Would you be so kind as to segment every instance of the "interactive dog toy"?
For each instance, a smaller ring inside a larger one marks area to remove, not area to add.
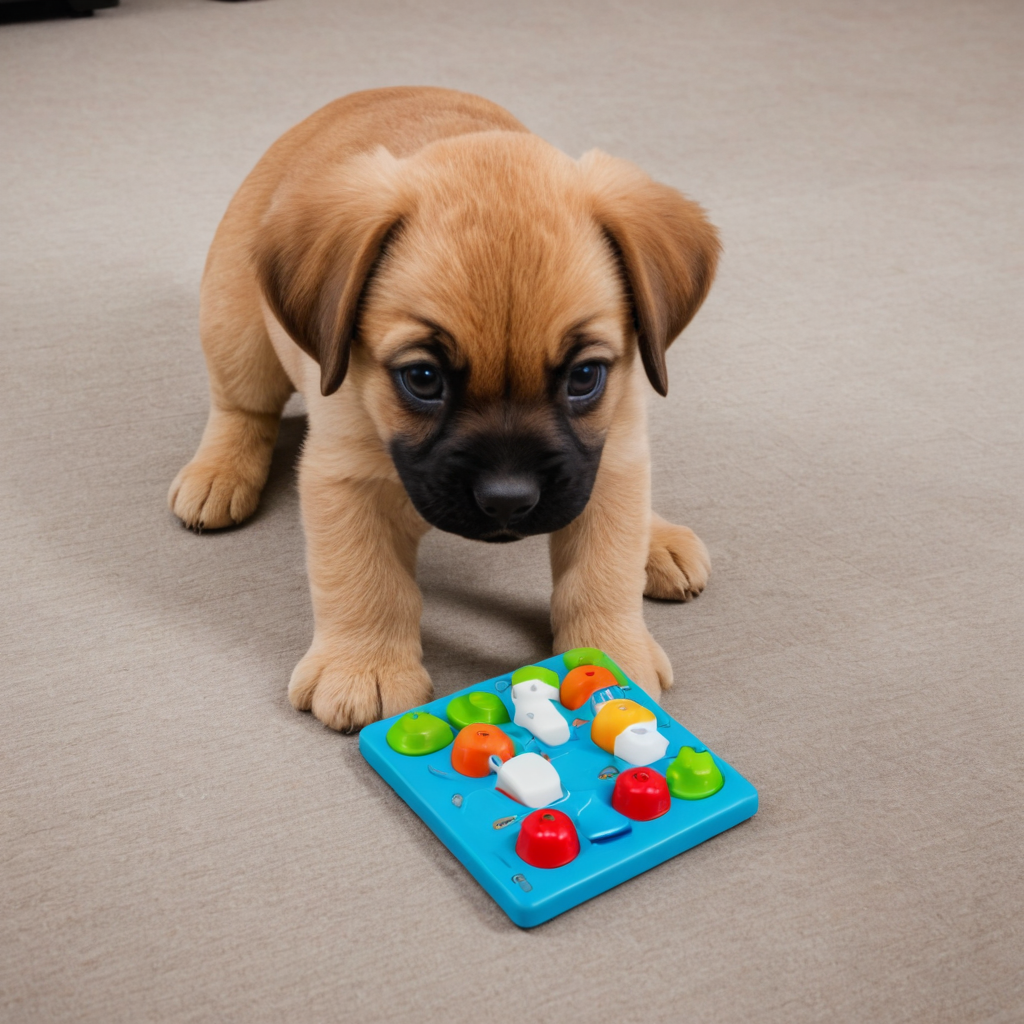
[[[429,826],[517,925],[531,928],[755,815],[759,798],[753,786],[657,706],[602,651],[580,648],[466,689],[402,715],[363,728],[359,747],[367,760]]]

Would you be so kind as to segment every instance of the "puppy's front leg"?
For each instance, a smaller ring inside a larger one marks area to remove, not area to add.
[[[329,461],[307,450],[300,473],[299,486],[307,544],[307,558],[315,620],[313,644],[294,670],[289,686],[289,699],[297,709],[310,711],[332,729],[351,731],[378,719],[404,711],[431,698],[431,681],[421,662],[420,620],[422,600],[414,578],[417,545],[428,527],[412,507],[401,484],[384,479],[355,480],[333,476],[322,467]]]
[[[672,683],[672,667],[665,654],[649,632],[643,620],[643,601],[651,528],[649,456],[645,429],[624,437],[609,436],[589,503],[582,514],[565,529],[551,535],[550,546],[554,586],[551,609],[555,652],[583,646],[593,646],[605,651],[656,700]]]

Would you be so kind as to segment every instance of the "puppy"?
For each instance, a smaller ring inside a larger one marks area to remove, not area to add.
[[[494,544],[547,532],[553,577],[551,612],[555,652],[583,645],[603,648],[653,697],[672,684],[672,666],[643,623],[642,595],[686,601],[704,588],[711,565],[705,547],[689,529],[667,523],[651,513],[645,390],[667,394],[665,350],[696,313],[712,282],[720,245],[701,208],[631,165],[594,150],[576,162],[534,135],[503,109],[479,97],[435,88],[394,88],[357,93],[332,102],[273,144],[236,193],[215,235],[202,281],[200,331],[210,379],[211,409],[199,449],[170,486],[169,507],[189,528],[218,528],[241,522],[254,511],[266,480],[282,408],[295,388],[305,396],[309,422],[298,477],[315,622],[313,642],[290,678],[289,699],[336,730],[351,730],[429,700],[432,686],[422,661],[415,565],[418,543],[430,526]]]

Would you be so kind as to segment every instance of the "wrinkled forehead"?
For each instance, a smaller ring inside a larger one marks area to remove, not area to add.
[[[540,398],[549,386],[550,372],[581,346],[604,348],[611,359],[624,351],[626,323],[625,296],[615,257],[573,179],[575,164],[563,157],[568,167],[538,165],[538,161],[516,160],[514,152],[509,160],[450,162],[421,177],[413,213],[404,220],[372,289],[372,305],[385,314],[384,356],[428,335],[438,335],[453,363],[468,370],[468,391],[473,398]]]

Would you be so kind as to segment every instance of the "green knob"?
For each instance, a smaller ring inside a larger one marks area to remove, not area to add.
[[[581,647],[563,653],[562,658],[567,669],[571,670],[582,665],[592,665],[607,668],[615,677],[619,686],[630,687],[630,681],[614,661],[606,654],[597,648]]]
[[[453,728],[460,730],[468,725],[481,723],[491,725],[499,725],[510,722],[510,717],[504,704],[499,695],[483,691],[476,691],[453,698],[446,707],[446,715]]]
[[[698,752],[692,747],[684,746],[665,772],[670,792],[673,797],[689,800],[703,799],[716,793],[724,786],[724,779],[710,752],[706,750]]]
[[[560,679],[555,671],[539,666],[525,666],[512,673],[511,682],[513,686],[526,681],[539,680],[557,689],[560,687]]]
[[[429,754],[442,749],[453,741],[454,735],[448,723],[430,713],[413,711],[402,716],[389,729],[386,735],[387,742],[392,749],[401,754],[411,756],[420,756]]]

